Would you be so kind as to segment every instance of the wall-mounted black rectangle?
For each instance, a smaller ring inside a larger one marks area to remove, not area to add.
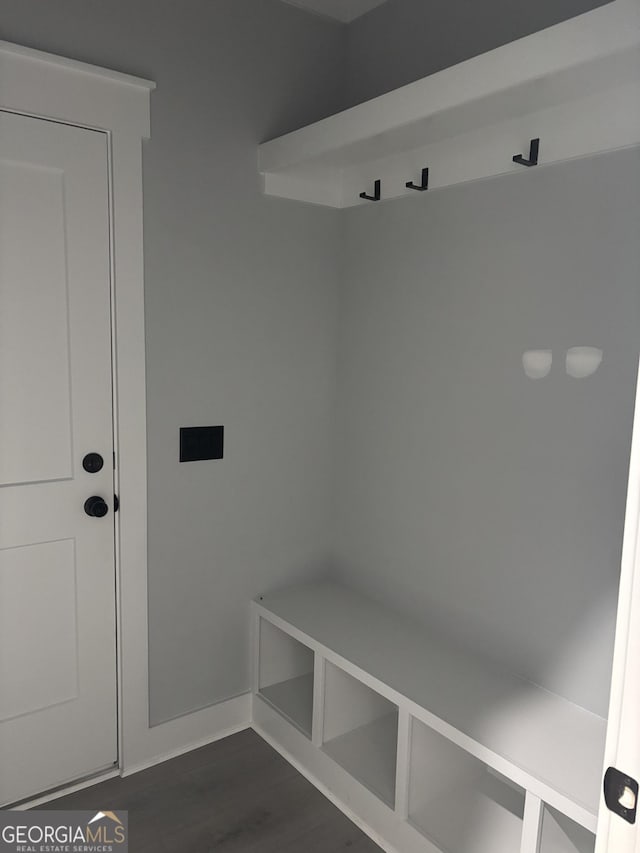
[[[180,462],[219,459],[223,459],[224,439],[224,426],[209,426],[203,427],[180,428]]]

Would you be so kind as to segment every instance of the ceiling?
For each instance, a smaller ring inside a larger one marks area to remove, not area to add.
[[[366,13],[377,6],[382,5],[387,0],[284,0],[282,1],[305,9],[311,12],[336,19],[344,23],[348,23]]]

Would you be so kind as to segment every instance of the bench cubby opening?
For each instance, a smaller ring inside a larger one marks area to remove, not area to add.
[[[594,853],[595,847],[595,835],[566,816],[549,806],[545,806],[543,812],[541,844],[539,853]]]
[[[311,739],[313,712],[314,666],[314,654],[312,650],[262,617],[259,622],[259,654],[258,693],[263,699],[303,733],[307,737]]]
[[[408,816],[410,823],[445,853],[513,853],[520,850],[524,811],[525,791],[415,718],[411,724]]]
[[[395,795],[398,719],[398,707],[360,681],[327,661],[325,672],[325,699],[324,704],[323,751],[390,807],[394,807]]]

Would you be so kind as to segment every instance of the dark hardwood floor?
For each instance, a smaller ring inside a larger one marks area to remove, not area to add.
[[[61,809],[129,810],[129,853],[317,853],[333,853],[344,849],[354,853],[379,853],[380,849],[277,753],[250,729],[123,779],[117,778],[53,801],[42,808]]]

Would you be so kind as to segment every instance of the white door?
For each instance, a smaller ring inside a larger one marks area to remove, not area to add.
[[[640,853],[640,808],[634,783],[640,782],[640,374],[639,370],[635,407],[623,544],[621,574],[610,702],[605,753],[605,771],[610,767],[620,771],[623,777],[612,786],[611,797],[615,807],[617,801],[630,809],[622,816],[609,810],[602,794],[599,814],[596,853]]]
[[[8,804],[115,765],[117,754],[114,532],[107,138],[101,133],[0,111],[0,804]],[[99,453],[105,462],[100,471],[86,472],[82,462],[88,453]],[[108,509],[94,500],[92,516],[85,512],[85,502],[93,496],[103,499]]]

